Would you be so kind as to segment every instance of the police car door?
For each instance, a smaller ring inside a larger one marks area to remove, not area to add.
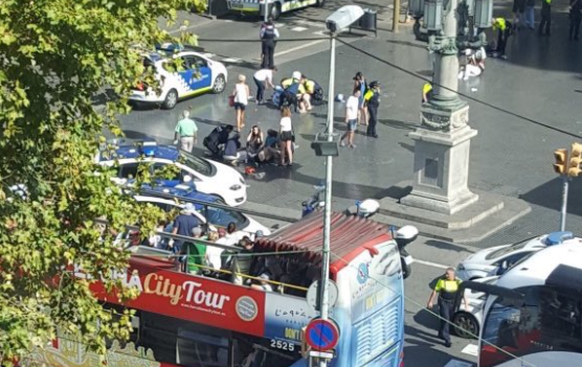
[[[184,70],[179,72],[181,78],[187,83],[184,86],[186,90],[185,94],[193,94],[203,89],[210,87],[212,78],[211,71],[206,61],[200,57],[193,55],[183,55],[182,58]]]

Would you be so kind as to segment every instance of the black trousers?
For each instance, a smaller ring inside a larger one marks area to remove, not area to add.
[[[450,324],[444,320],[452,322],[454,302],[453,300],[449,301],[445,300],[440,296],[438,300],[439,309],[439,313],[442,319],[440,320],[439,337],[443,338],[446,342],[450,343]]]
[[[545,34],[546,35],[550,35],[551,17],[551,11],[542,9],[541,14],[541,18],[539,28],[539,32],[538,30],[539,35]]]
[[[263,56],[262,61],[262,68],[272,69],[275,67],[274,62],[275,45],[275,41],[271,40],[263,40],[262,43],[262,52]]]
[[[377,117],[378,107],[376,106],[370,106],[369,104],[368,108],[369,120],[366,134],[370,136],[374,136],[377,135],[376,131]]]
[[[569,35],[569,39],[578,39],[579,35],[580,27],[582,19],[582,15],[578,16],[571,16],[570,18]]]
[[[263,102],[264,99],[265,83],[256,79],[257,78],[253,78],[255,82],[257,87],[256,100],[258,102]]]
[[[499,30],[498,33],[497,49],[496,51],[502,55],[505,55],[505,51],[508,37],[509,37],[510,31],[508,28],[503,31]]]
[[[279,105],[279,109],[281,109],[284,105],[288,105],[290,109],[291,107],[296,113],[298,110],[298,103],[297,96],[291,92],[287,91],[283,91],[280,97]]]

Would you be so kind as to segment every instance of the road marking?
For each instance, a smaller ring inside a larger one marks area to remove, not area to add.
[[[292,28],[289,30],[297,32],[302,32],[308,30],[308,28],[299,26],[297,27]]]
[[[294,19],[289,23],[296,24],[300,24],[307,25],[310,27],[327,28],[325,22],[319,22],[311,20],[298,19]]]
[[[432,267],[438,268],[441,269],[445,269],[449,268],[449,266],[432,262],[428,261],[420,260],[415,258],[413,263],[417,263]]]
[[[456,359],[452,359],[443,367],[472,367],[474,366],[473,363],[466,362],[457,360]]]
[[[463,348],[461,352],[465,354],[466,354],[477,357],[478,355],[478,345],[470,343],[465,347]]]
[[[223,62],[234,63],[239,63],[243,62],[243,60],[236,58],[227,58],[222,60]]]
[[[317,44],[324,42],[327,42],[327,40],[316,40],[318,41],[313,41],[300,46],[295,47],[290,49],[279,52],[274,54],[275,57],[277,57],[290,53],[306,48],[310,47]]]
[[[187,31],[210,23],[208,20],[207,22],[203,22],[192,25],[186,27],[182,26],[179,28],[175,30],[169,31],[168,34],[174,34]]]

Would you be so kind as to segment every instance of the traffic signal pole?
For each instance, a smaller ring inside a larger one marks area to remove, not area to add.
[[[566,225],[567,206],[568,200],[569,180],[570,180],[569,176],[565,175],[562,176],[563,180],[562,205],[561,209],[560,230],[561,232],[565,231]]]

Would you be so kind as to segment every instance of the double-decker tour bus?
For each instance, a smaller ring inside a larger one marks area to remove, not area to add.
[[[136,310],[132,321],[133,331],[128,342],[111,341],[106,361],[109,366],[273,367],[301,367],[309,364],[302,356],[302,329],[319,313],[311,308],[306,299],[306,288],[321,276],[322,215],[313,214],[268,236],[255,240],[248,280],[264,280],[259,276],[268,272],[272,288],[267,291],[249,286],[247,281],[240,285],[232,283],[228,270],[220,270],[221,276],[185,273],[165,251],[140,246],[134,247],[128,269],[118,274],[126,286],[137,288],[140,293],[136,299],[123,304],[114,296],[106,293],[99,282],[93,283],[95,295],[115,313],[127,308]],[[332,257],[330,276],[338,286],[338,299],[330,314],[338,325],[341,335],[331,365],[335,367],[398,367],[403,365],[403,283],[399,251],[386,226],[369,220],[334,212],[332,216],[331,243]],[[102,366],[97,357],[89,353],[71,337],[63,334],[56,339],[51,347],[36,352],[35,360],[50,366]],[[205,242],[207,248],[213,246]]]
[[[497,286],[501,287],[489,295],[484,310],[484,324],[481,332],[479,358],[479,367],[515,367],[582,366],[582,239],[548,247],[517,263],[498,279]]]

